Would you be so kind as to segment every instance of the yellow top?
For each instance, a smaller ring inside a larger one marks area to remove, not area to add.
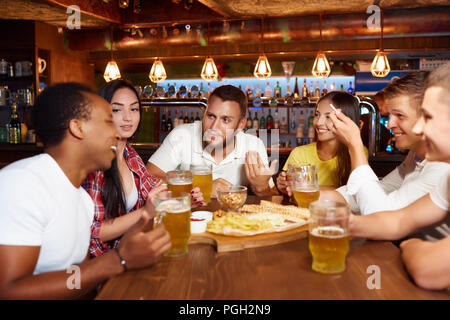
[[[287,171],[288,164],[301,164],[303,163],[316,165],[317,167],[318,178],[320,186],[339,186],[340,184],[336,172],[337,172],[338,160],[337,156],[336,156],[329,160],[325,161],[320,160],[317,153],[317,148],[316,141],[312,143],[307,145],[299,146],[292,150],[283,168],[284,171]],[[368,156],[368,152],[365,147],[366,156]]]

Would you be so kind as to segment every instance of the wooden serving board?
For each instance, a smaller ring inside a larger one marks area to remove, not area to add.
[[[218,252],[223,252],[238,251],[250,248],[260,247],[274,245],[291,241],[304,238],[308,235],[308,223],[299,227],[281,232],[277,232],[261,234],[250,236],[229,236],[216,234],[208,232],[197,234],[192,234],[189,240],[189,244],[209,244],[214,246]]]

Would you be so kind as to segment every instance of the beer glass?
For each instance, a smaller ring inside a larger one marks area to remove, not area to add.
[[[156,225],[163,222],[170,235],[171,239],[172,248],[164,254],[164,256],[173,257],[184,255],[188,252],[188,242],[190,235],[190,225],[191,205],[190,194],[185,192],[177,191],[165,191],[159,193],[154,200],[155,209],[156,211],[154,223]]]
[[[317,172],[317,168],[315,165],[306,164],[302,165],[298,165],[293,168],[291,168],[292,186],[294,197],[299,207],[308,208],[310,203],[319,199],[319,188]]]
[[[349,250],[349,236],[348,231],[349,209],[346,204],[327,200],[323,201],[316,201],[310,204],[311,218],[309,224],[309,249],[313,258],[312,265],[312,269],[317,272],[328,274],[340,273],[344,271],[346,267],[346,256]]]
[[[166,178],[168,186],[168,190],[171,191],[181,191],[186,192],[190,194],[190,193],[193,188],[193,179],[191,171],[185,170],[176,170],[174,171],[168,171],[166,174]]]
[[[213,180],[212,175],[212,165],[203,164],[201,165],[191,165],[191,170],[193,178],[193,187],[199,187],[203,195],[204,201],[208,204],[211,200],[211,196]]]

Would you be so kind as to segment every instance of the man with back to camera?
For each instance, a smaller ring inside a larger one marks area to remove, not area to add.
[[[80,298],[91,292],[100,283],[127,270],[149,266],[157,262],[170,247],[170,237],[163,225],[147,233],[142,230],[154,215],[154,207],[150,200],[146,203],[142,218],[124,234],[119,248],[88,261],[88,252],[91,225],[93,221],[94,205],[88,194],[80,185],[89,172],[108,169],[115,155],[115,148],[120,137],[113,126],[111,109],[108,103],[89,88],[78,83],[62,83],[47,88],[37,97],[33,112],[33,123],[45,146],[42,154],[15,162],[0,170],[0,262],[0,299],[55,299]],[[80,270],[80,287],[71,290],[68,284],[69,272],[75,264]]]
[[[212,196],[216,196],[216,189],[220,186],[243,185],[251,186],[256,195],[262,196],[276,193],[273,182],[271,177],[275,171],[277,160],[273,161],[269,169],[266,148],[261,139],[241,131],[246,127],[247,99],[242,90],[230,85],[224,85],[216,88],[211,94],[202,121],[178,126],[166,137],[162,144],[150,158],[147,164],[147,168],[151,174],[164,178],[167,171],[179,169],[188,171],[191,164],[200,164],[204,163],[212,165],[213,177],[213,185]]]

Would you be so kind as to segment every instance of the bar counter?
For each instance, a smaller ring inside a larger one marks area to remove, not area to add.
[[[21,144],[13,145],[4,143],[0,143],[0,169],[12,162],[28,157],[30,157],[43,152],[43,147],[36,144]],[[376,154],[378,155],[369,159],[369,163],[378,177],[383,177],[401,163],[406,156],[402,154],[391,154],[384,152]],[[143,160],[145,164],[160,145],[160,143],[131,143]],[[292,148],[280,148],[278,151],[280,168],[282,168],[288,157]],[[269,156],[272,150],[273,149],[269,148],[267,149]]]

